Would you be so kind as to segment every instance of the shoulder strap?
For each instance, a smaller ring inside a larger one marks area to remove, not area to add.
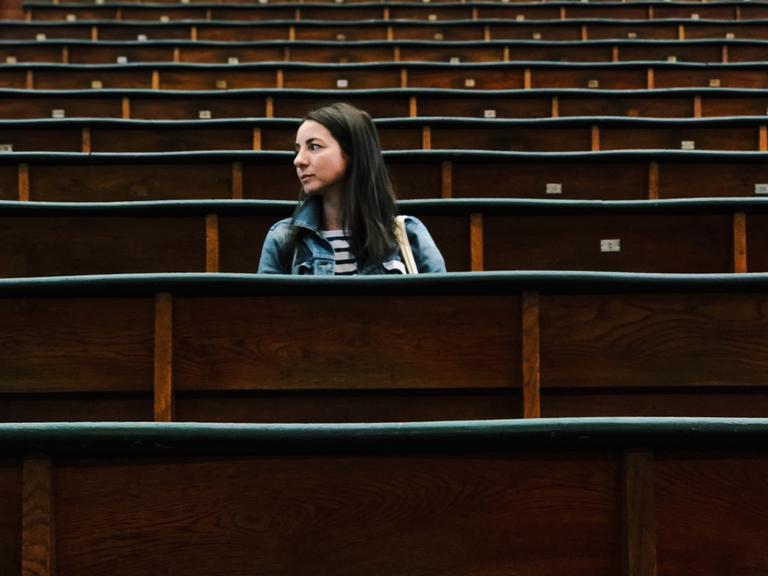
[[[406,216],[396,216],[395,223],[395,234],[397,242],[405,264],[406,269],[408,274],[419,274],[418,269],[415,261],[410,243],[408,239],[405,223]]]

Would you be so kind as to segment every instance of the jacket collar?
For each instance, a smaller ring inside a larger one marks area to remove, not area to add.
[[[303,202],[293,217],[292,223],[294,226],[304,228],[314,232],[319,233],[321,228],[323,199],[322,195],[309,195]]]

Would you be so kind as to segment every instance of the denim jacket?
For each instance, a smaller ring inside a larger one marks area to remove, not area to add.
[[[320,225],[322,218],[322,196],[310,196],[299,209],[293,218],[287,218],[279,221],[270,228],[263,245],[258,272],[268,274],[297,274],[334,275],[334,251],[329,242],[320,233]],[[408,216],[406,220],[406,229],[418,270],[423,273],[446,272],[444,259],[424,224],[416,218]],[[368,262],[358,266],[358,274],[406,274],[406,269],[398,249],[397,250],[382,262]],[[303,229],[304,233],[299,236],[295,257],[287,242],[292,226]]]

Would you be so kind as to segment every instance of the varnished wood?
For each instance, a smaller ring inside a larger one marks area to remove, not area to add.
[[[173,395],[173,298],[171,294],[165,293],[158,293],[155,300],[155,310],[154,395],[154,420],[158,422],[168,422],[172,421],[173,407],[172,399]]]
[[[21,576],[53,576],[55,572],[55,537],[52,470],[50,458],[40,455],[26,457],[23,462],[22,534]]]
[[[453,164],[449,161],[444,161],[441,165],[441,197],[445,199],[452,198],[453,196]]]
[[[206,272],[220,272],[219,259],[220,252],[219,231],[219,219],[217,214],[206,215]]]
[[[626,576],[657,576],[656,548],[656,538],[654,484],[654,454],[649,451],[632,450],[624,453],[626,536]]]
[[[124,97],[121,99],[122,119],[131,119],[131,102],[129,97]]]
[[[484,271],[484,245],[483,222],[483,213],[472,213],[470,216],[470,241],[471,271]]]
[[[743,212],[736,212],[733,216],[733,235],[734,257],[734,264],[733,268],[735,273],[744,273],[748,272],[747,263],[747,245],[746,214]]]
[[[541,407],[540,386],[541,382],[540,361],[540,308],[539,293],[527,290],[523,295],[522,300],[523,338],[522,342],[523,348],[523,406],[525,418],[539,418],[541,414]]]
[[[241,162],[232,162],[232,188],[231,195],[232,199],[243,199],[243,167]]]
[[[658,199],[660,195],[659,172],[659,162],[652,162],[649,164],[648,179],[648,199],[653,200]]]
[[[30,200],[30,190],[29,169],[29,165],[25,163],[18,164],[18,184],[19,200],[23,202]]]
[[[91,129],[88,127],[84,127],[81,132],[82,140],[82,153],[91,153],[92,149],[91,142]]]

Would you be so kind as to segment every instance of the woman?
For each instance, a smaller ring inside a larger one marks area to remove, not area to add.
[[[302,187],[302,200],[291,218],[281,220],[272,226],[265,240],[258,269],[260,273],[334,275],[406,273],[403,257],[399,251],[395,237],[396,202],[393,190],[383,159],[376,129],[368,114],[348,104],[338,103],[312,111],[305,116],[296,134],[294,165]],[[419,273],[445,272],[444,260],[426,228],[417,218],[405,217],[405,228]]]

